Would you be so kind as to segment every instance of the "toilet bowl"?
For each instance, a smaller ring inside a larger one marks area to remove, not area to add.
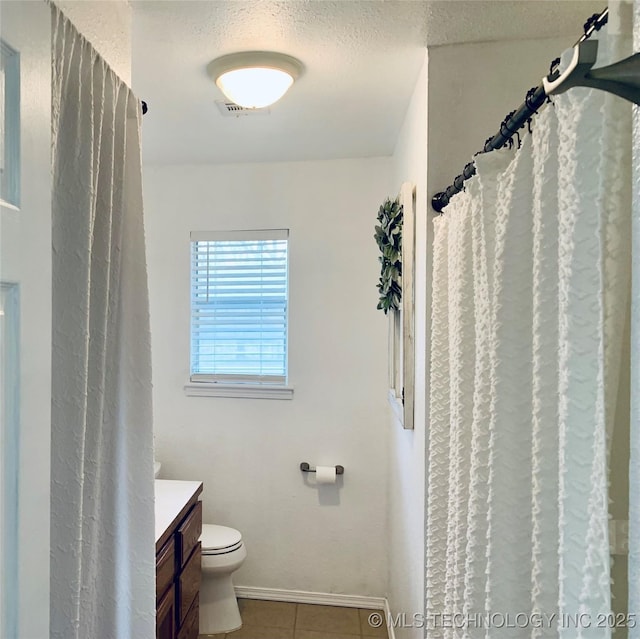
[[[202,569],[199,608],[199,634],[220,634],[240,629],[242,622],[232,580],[232,573],[240,567],[246,558],[247,554],[240,532],[232,528],[217,525],[203,524],[200,538],[202,553]]]

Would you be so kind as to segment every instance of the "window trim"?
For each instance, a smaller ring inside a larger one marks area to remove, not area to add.
[[[280,399],[289,400],[293,399],[294,388],[290,386],[278,385],[239,383],[233,384],[208,381],[210,382],[191,382],[184,385],[184,391],[186,396],[195,397],[216,397],[239,398],[268,399]]]

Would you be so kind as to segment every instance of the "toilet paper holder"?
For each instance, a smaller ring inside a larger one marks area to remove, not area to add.
[[[311,467],[307,462],[301,462],[300,465],[300,471],[306,472],[315,473],[316,469]],[[340,465],[335,466],[336,471],[336,475],[344,475],[344,467]]]

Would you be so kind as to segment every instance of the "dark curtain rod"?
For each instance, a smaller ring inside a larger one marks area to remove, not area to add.
[[[500,149],[511,140],[514,135],[519,135],[518,131],[526,125],[530,126],[531,119],[548,99],[544,86],[540,84],[527,92],[525,100],[518,108],[507,115],[501,124],[498,133],[486,140],[483,149],[476,154],[485,153]],[[476,168],[473,161],[466,164],[461,174],[456,177],[447,189],[434,195],[431,201],[432,208],[439,213],[447,206],[451,198],[464,189],[464,182],[476,174]],[[595,31],[600,30],[608,21],[608,8],[605,8],[601,13],[592,15],[584,25],[584,33],[574,46],[588,39]],[[548,79],[553,80],[559,76],[558,67],[561,59],[557,58],[552,62]]]

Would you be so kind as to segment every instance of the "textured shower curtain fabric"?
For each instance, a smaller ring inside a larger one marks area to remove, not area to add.
[[[633,259],[631,318],[631,404],[629,498],[629,556],[628,560],[629,588],[629,610],[640,611],[640,259]],[[634,256],[640,255],[640,109],[635,107],[633,116],[632,195],[632,250]],[[634,5],[634,51],[640,51],[640,2],[636,1]],[[629,632],[629,639],[640,639],[640,624]]]
[[[51,637],[62,639],[150,639],[155,636],[155,555],[150,346],[148,303],[142,211],[139,102],[65,16],[52,5],[53,55],[53,357],[51,510]]]
[[[611,637],[613,625],[627,625],[626,621],[611,618],[610,565],[608,530],[608,444],[614,417],[625,312],[629,303],[630,267],[631,105],[616,97],[586,89],[574,89],[558,97],[536,117],[533,134],[524,138],[520,150],[503,150],[476,157],[477,175],[434,222],[431,357],[428,439],[426,614],[429,638]],[[611,31],[600,36],[598,67],[630,54],[629,37]]]

